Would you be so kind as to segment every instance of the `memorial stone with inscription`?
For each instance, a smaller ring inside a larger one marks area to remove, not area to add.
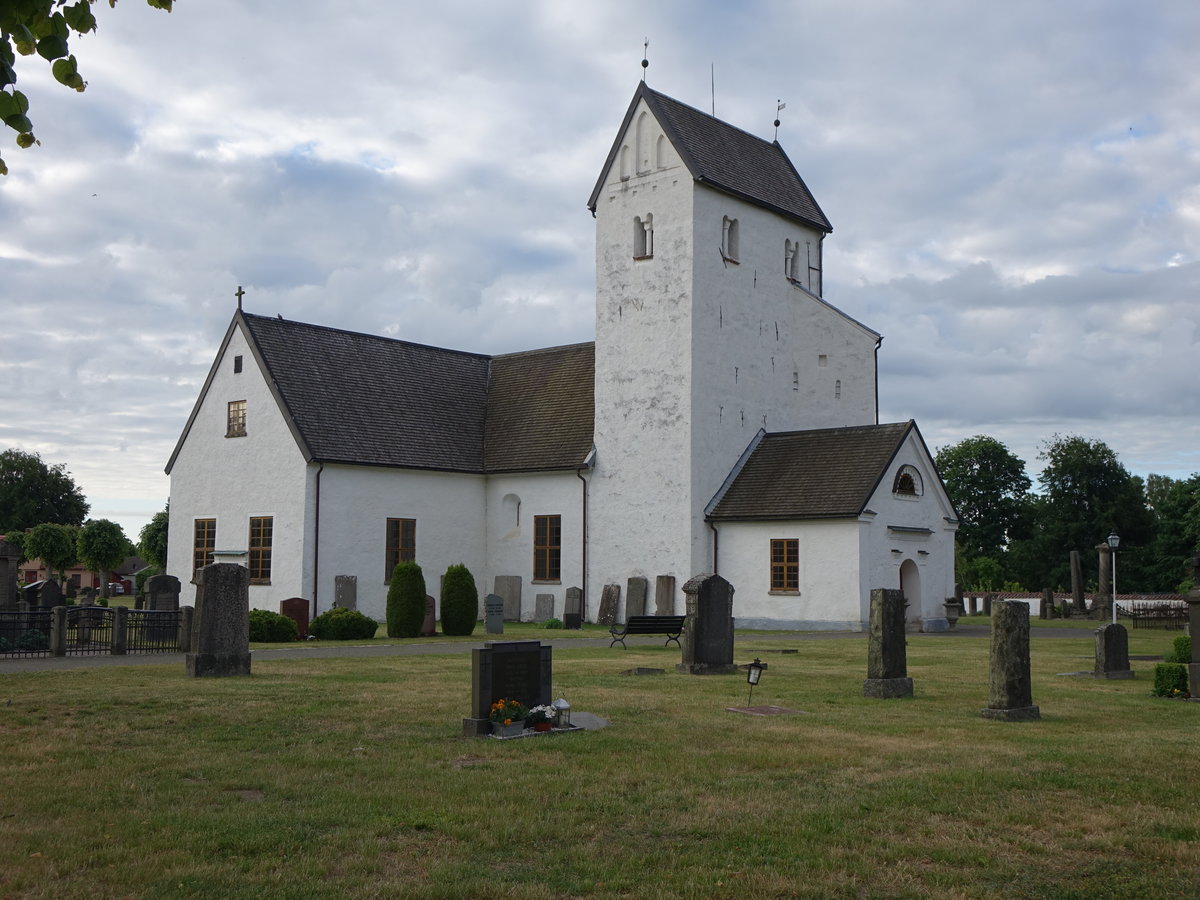
[[[489,717],[492,704],[501,699],[514,699],[527,706],[548,705],[551,701],[552,669],[552,648],[537,641],[509,641],[505,642],[486,642],[484,647],[472,650],[472,695],[470,716],[463,719],[464,736],[482,736],[491,732]]]
[[[1130,669],[1128,647],[1128,632],[1122,624],[1110,623],[1098,628],[1096,633],[1094,677],[1112,680],[1135,678],[1135,673]]]
[[[621,587],[616,584],[606,584],[603,588],[601,598],[600,608],[596,623],[605,626],[610,626],[616,623],[619,610]]]
[[[980,712],[986,718],[1007,721],[1024,721],[1040,719],[1040,709],[1032,703],[1031,684],[1029,604],[1021,601],[995,600],[992,605],[991,641],[989,659],[990,676],[988,706]]]
[[[496,594],[488,594],[485,599],[485,629],[487,634],[502,634],[504,630],[504,599]]]
[[[357,576],[351,575],[336,575],[334,579],[334,607],[357,610]]]
[[[193,677],[250,675],[248,594],[249,572],[244,566],[232,563],[215,563],[200,569],[192,651],[185,656],[186,673]]]
[[[582,589],[574,586],[567,588],[565,594],[564,613],[563,620],[565,629],[577,629],[581,627],[583,614],[582,605]]]
[[[646,614],[646,603],[648,591],[648,581],[645,577],[635,576],[627,579],[625,621],[634,616],[642,616]]]
[[[545,622],[554,616],[554,605],[555,599],[553,594],[543,593],[538,593],[535,597],[535,605],[534,622],[541,623]]]
[[[700,575],[689,580],[683,587],[686,600],[686,620],[681,640],[682,662],[676,667],[678,671],[690,674],[733,674],[740,670],[733,664],[734,628],[732,609],[734,587],[720,575]]]
[[[675,615],[675,577],[671,575],[658,575],[655,581],[655,615]]]
[[[494,581],[494,593],[504,599],[504,621],[517,622],[521,621],[522,603],[522,576],[508,575],[496,575]]]
[[[869,621],[868,674],[863,686],[864,697],[878,699],[909,697],[913,696],[913,683],[906,670],[905,612],[907,605],[903,591],[894,589],[872,589]]]

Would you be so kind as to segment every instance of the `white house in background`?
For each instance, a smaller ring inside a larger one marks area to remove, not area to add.
[[[877,424],[876,355],[881,337],[822,299],[823,243],[832,228],[783,149],[640,84],[588,202],[596,220],[596,342],[490,357],[237,312],[171,459],[170,571],[185,580],[217,550],[246,550],[253,606],[272,609],[291,596],[307,598],[316,613],[331,608],[337,575],[356,578],[358,608],[383,618],[388,574],[398,559],[417,559],[433,595],[448,564],[466,562],[485,592],[498,574],[524,578],[523,611],[532,614],[535,593],[551,593],[561,615],[566,587],[584,588],[586,618],[594,618],[601,585],[671,574],[679,585],[697,573],[718,571],[734,585],[738,622],[758,627],[863,628],[873,587],[904,587],[914,623],[944,628],[942,602],[953,590],[954,511],[915,423]]]

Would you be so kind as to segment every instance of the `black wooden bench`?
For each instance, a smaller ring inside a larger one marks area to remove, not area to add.
[[[631,616],[626,623],[610,626],[610,633],[613,637],[610,648],[620,641],[623,648],[627,649],[624,640],[626,636],[657,634],[666,636],[667,640],[664,646],[668,646],[672,640],[680,647],[679,638],[684,628],[685,616],[679,615],[662,616],[656,615],[646,615],[644,616]]]

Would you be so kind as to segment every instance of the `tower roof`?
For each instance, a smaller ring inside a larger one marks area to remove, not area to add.
[[[681,157],[695,181],[829,233],[833,228],[778,141],[769,142],[701,111],[651,89],[643,82],[638,86],[588,202],[589,209],[595,212],[600,195],[640,101],[644,101]]]

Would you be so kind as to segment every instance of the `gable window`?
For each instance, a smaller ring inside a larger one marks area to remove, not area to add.
[[[273,516],[250,517],[249,524],[248,566],[251,584],[270,584],[273,535]]]
[[[216,518],[194,519],[193,558],[193,579],[195,578],[199,570],[213,562],[213,552],[215,548]]]
[[[923,495],[923,484],[920,473],[914,466],[904,465],[897,472],[893,485],[893,493],[898,496],[915,498]]]
[[[226,437],[246,436],[246,400],[230,401],[227,408],[227,430]]]
[[[635,259],[645,259],[653,257],[653,219],[652,214],[647,214],[644,219],[640,217],[634,217],[634,233],[633,237],[634,245],[633,255]]]
[[[724,216],[722,226],[722,238],[721,247],[723,260],[727,262],[739,263],[739,220]]]
[[[534,556],[533,581],[560,581],[561,545],[561,516],[557,515],[534,516]]]
[[[772,539],[770,543],[771,558],[770,571],[770,590],[778,592],[798,592],[798,557],[798,539]]]
[[[235,374],[241,373],[243,368],[243,359],[242,355],[234,355],[233,368]]]
[[[385,577],[385,583],[389,583],[393,571],[399,563],[404,562],[415,561],[416,544],[415,539],[416,519],[388,518],[386,528]]]

